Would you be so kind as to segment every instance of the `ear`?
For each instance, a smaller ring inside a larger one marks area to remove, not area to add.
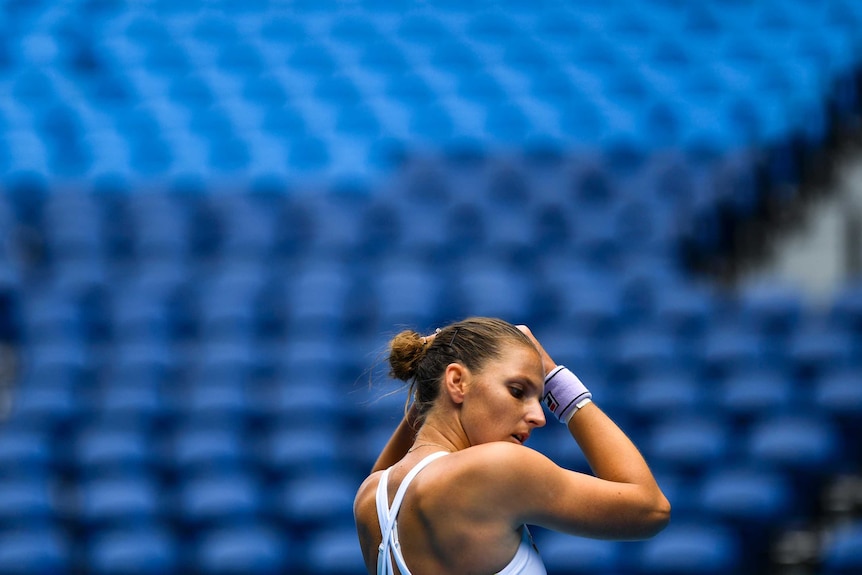
[[[453,403],[458,404],[463,403],[467,387],[470,377],[470,372],[466,367],[458,363],[450,363],[444,371],[443,384],[444,393],[446,393]]]

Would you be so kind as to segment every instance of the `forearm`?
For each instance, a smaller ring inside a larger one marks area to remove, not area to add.
[[[575,413],[569,422],[568,429],[577,442],[596,476],[604,480],[640,485],[661,495],[659,488],[644,458],[634,444],[616,424],[594,403],[589,403]]]
[[[383,470],[388,468],[403,458],[414,442],[417,429],[415,429],[416,423],[416,417],[415,408],[411,406],[411,408],[401,421],[383,448],[374,465],[372,472]]]

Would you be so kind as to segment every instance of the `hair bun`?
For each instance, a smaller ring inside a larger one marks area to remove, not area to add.
[[[411,330],[404,330],[396,335],[390,342],[389,362],[390,366],[390,376],[403,381],[409,381],[415,376],[420,362],[425,355],[427,348],[425,340],[418,332]]]

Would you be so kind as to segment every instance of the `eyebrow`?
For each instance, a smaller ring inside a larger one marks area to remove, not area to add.
[[[512,381],[515,381],[527,384],[530,387],[539,392],[541,391],[541,387],[532,381],[532,379],[525,375],[520,374],[512,378]]]

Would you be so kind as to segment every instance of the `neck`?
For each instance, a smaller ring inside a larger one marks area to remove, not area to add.
[[[414,441],[411,451],[417,449],[422,446],[435,446],[453,452],[465,449],[470,446],[470,443],[460,426],[456,427],[448,425],[437,417],[429,416],[424,423],[418,432]]]

